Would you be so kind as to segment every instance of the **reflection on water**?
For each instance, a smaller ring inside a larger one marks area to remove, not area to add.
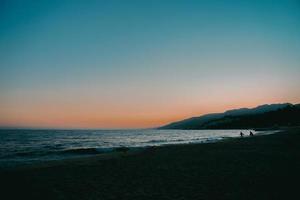
[[[62,159],[70,157],[88,155],[109,151],[110,151],[114,148],[124,146],[133,148],[171,144],[197,143],[214,141],[229,137],[239,137],[240,130],[164,130],[149,129],[145,130],[0,130],[0,164],[12,162],[30,162],[44,160],[49,160]],[[249,134],[249,130],[242,130],[246,135]]]

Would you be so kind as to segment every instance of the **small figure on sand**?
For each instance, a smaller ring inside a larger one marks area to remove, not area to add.
[[[241,138],[242,137],[244,136],[244,135],[242,131],[240,133]]]
[[[249,135],[251,136],[254,136],[253,132],[251,130]]]

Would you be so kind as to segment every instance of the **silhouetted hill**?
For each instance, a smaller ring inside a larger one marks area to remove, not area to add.
[[[254,128],[266,128],[282,126],[293,126],[300,125],[300,104],[282,103],[284,104],[280,104],[262,105],[255,108],[245,108],[230,110],[223,113],[208,114],[199,117],[195,117],[172,123],[159,128],[162,129],[231,129]]]

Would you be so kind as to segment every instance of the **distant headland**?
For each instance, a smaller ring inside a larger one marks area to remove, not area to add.
[[[158,128],[161,129],[181,129],[185,130],[210,129],[253,129],[276,128],[286,126],[300,126],[300,104],[282,103],[280,104],[267,104],[258,106],[254,108],[242,108],[230,110],[226,111],[222,113],[216,113],[203,115],[198,117],[194,117],[171,123]]]

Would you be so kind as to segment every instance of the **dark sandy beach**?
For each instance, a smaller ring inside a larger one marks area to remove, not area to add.
[[[180,145],[153,148],[137,153],[116,153],[108,155],[42,164],[0,171],[1,183],[1,193],[0,199],[296,199],[300,197],[298,189],[300,177],[300,128],[292,129],[270,135],[225,140],[217,143]]]

